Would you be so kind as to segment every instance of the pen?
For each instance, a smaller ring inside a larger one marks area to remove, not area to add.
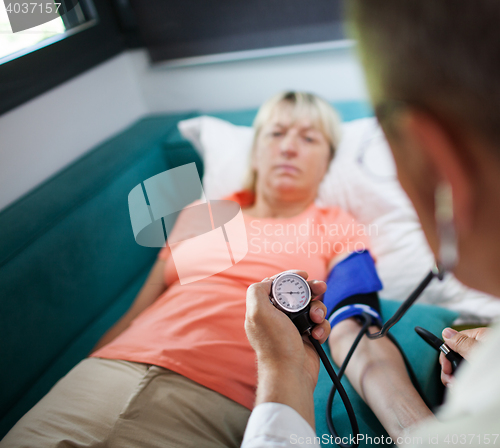
[[[452,372],[453,374],[460,364],[464,359],[461,355],[454,351],[439,338],[428,331],[421,327],[417,326],[415,329],[416,333],[426,342],[431,346],[437,350],[442,352],[445,356],[451,363],[452,367]]]

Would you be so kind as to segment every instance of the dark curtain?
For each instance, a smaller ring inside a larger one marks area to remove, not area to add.
[[[204,0],[129,0],[136,17],[142,42],[147,46],[152,61],[156,61],[229,52],[321,42],[343,39],[341,0],[220,0],[216,1]]]

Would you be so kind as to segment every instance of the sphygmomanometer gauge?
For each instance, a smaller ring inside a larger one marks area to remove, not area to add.
[[[311,291],[307,282],[300,276],[294,273],[288,272],[283,272],[275,278],[272,284],[270,298],[272,303],[279,309],[287,314],[298,313],[308,307],[311,300]]]

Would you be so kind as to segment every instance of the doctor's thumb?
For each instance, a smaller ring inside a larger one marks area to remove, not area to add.
[[[454,351],[460,354],[462,357],[467,359],[470,355],[470,352],[476,344],[477,340],[468,336],[463,333],[450,328],[443,329],[442,335],[445,343]]]

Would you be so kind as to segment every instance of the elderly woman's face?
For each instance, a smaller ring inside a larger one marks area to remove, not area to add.
[[[329,142],[320,130],[315,127],[312,121],[305,116],[294,121],[289,106],[277,107],[270,120],[262,128],[257,140],[253,161],[253,167],[257,172],[257,183],[258,187],[285,193],[295,193],[299,196],[314,194],[328,168],[330,157],[330,149]]]

